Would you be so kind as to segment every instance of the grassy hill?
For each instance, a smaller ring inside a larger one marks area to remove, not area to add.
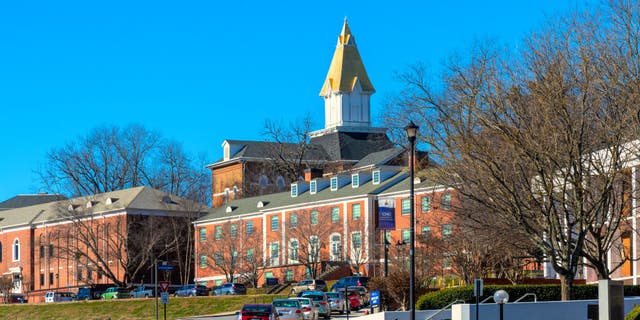
[[[36,320],[45,319],[49,320],[66,319],[116,320],[121,319],[155,319],[155,299],[127,299],[123,300],[99,301],[82,301],[50,304],[22,304],[0,305],[0,319],[7,320],[24,320],[31,319]],[[171,297],[167,306],[167,319],[174,319],[182,317],[232,312],[238,311],[244,303],[269,303],[274,299],[283,296],[273,295],[248,295],[246,296],[234,296],[218,297],[214,296],[202,297]],[[159,302],[159,319],[163,318],[163,305]]]

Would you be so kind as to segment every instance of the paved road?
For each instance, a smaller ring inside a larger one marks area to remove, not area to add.
[[[237,316],[234,314],[222,314],[220,315],[208,315],[188,317],[184,318],[180,318],[180,320],[237,320]],[[365,309],[362,309],[358,311],[352,311],[348,318],[355,318],[361,316],[365,314]],[[348,315],[343,315],[333,314],[332,319],[346,319]],[[161,317],[162,319],[162,314]]]

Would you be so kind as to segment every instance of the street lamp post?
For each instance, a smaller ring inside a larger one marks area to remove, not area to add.
[[[410,320],[415,320],[415,264],[415,215],[414,192],[414,175],[415,167],[414,169],[415,155],[415,146],[416,138],[419,127],[411,120],[405,129],[410,145],[410,157],[409,161],[410,173],[410,249],[409,256],[410,254],[409,281],[409,292],[410,314]]]
[[[509,297],[508,293],[504,290],[498,290],[494,293],[493,298],[495,302],[495,303],[499,304],[499,319],[502,320],[504,319],[503,314],[503,310],[504,304],[508,302],[509,298]]]
[[[387,237],[387,230],[384,230],[384,276],[387,277],[388,275],[388,249],[389,243]]]

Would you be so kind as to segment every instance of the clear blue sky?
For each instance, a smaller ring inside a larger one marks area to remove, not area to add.
[[[449,55],[468,46],[474,39],[490,37],[515,46],[524,35],[540,26],[549,17],[583,5],[578,0],[495,1],[123,1],[0,1],[0,143],[0,202],[17,194],[39,192],[39,184],[33,171],[42,165],[47,151],[75,139],[97,125],[139,123],[183,144],[189,153],[205,153],[210,163],[221,157],[223,139],[261,139],[261,130],[265,119],[290,121],[312,113],[318,130],[323,126],[323,101],[318,95],[329,65],[343,20],[347,16],[369,75],[377,91],[372,100],[374,117],[380,114],[383,98],[394,94],[402,85],[394,79],[394,74],[419,61],[435,67]]]

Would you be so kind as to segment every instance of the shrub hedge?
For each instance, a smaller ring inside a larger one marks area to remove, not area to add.
[[[506,291],[509,295],[509,301],[513,302],[528,293],[532,293],[536,295],[538,301],[557,301],[561,299],[560,285],[486,285],[483,290],[484,295],[479,300],[481,301],[492,296],[494,292],[501,289]],[[441,309],[456,300],[463,300],[467,303],[475,303],[475,298],[473,295],[473,286],[464,286],[444,289],[422,295],[416,302],[416,308],[420,310],[435,309]],[[598,289],[598,285],[574,285],[573,290],[574,300],[580,300],[597,299]],[[640,296],[640,286],[624,285],[624,296]],[[527,297],[520,301],[533,301],[533,297]],[[493,298],[489,298],[488,302],[493,302]]]
[[[639,320],[640,318],[640,305],[636,305],[630,312],[630,313],[625,316],[624,320]]]

